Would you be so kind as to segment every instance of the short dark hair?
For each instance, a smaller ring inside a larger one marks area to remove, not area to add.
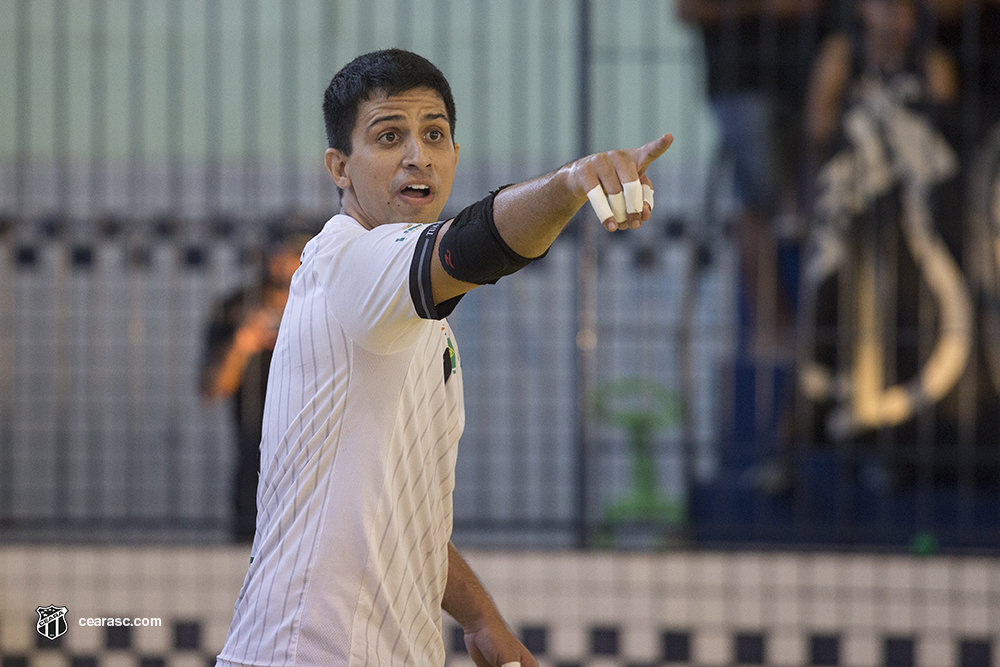
[[[356,58],[336,73],[325,91],[323,107],[328,146],[348,155],[352,154],[351,137],[357,117],[359,104],[379,92],[389,97],[417,88],[427,88],[439,93],[444,103],[448,117],[452,141],[454,141],[455,115],[455,106],[449,84],[441,71],[425,58],[414,53],[399,49],[387,49],[366,54]]]

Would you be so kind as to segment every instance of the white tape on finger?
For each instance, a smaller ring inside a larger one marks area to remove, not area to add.
[[[514,661],[516,662],[511,662],[505,663],[500,667],[521,667],[521,663]]]
[[[643,209],[643,185],[638,179],[623,184],[626,209],[627,213],[641,213]]]
[[[617,193],[608,195],[608,199],[616,222],[621,223],[627,221],[626,202],[624,192]]]
[[[595,212],[602,223],[606,220],[615,217],[609,204],[608,200],[601,185],[597,185],[586,194]]]
[[[654,190],[650,185],[643,183],[642,186],[642,197],[643,201],[649,204],[650,210],[654,209],[653,208],[653,200]]]

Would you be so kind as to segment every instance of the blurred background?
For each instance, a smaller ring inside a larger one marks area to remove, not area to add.
[[[454,536],[528,646],[548,665],[1000,665],[1000,3],[990,0],[367,0],[0,0],[0,665],[214,664],[242,578],[252,534],[259,415],[273,331],[300,245],[340,208],[323,162],[322,93],[334,72],[358,54],[392,46],[415,50],[442,68],[455,93],[461,162],[445,218],[502,184],[527,179],[591,152],[639,145],[670,131],[675,144],[649,171],[657,192],[652,220],[635,232],[604,234],[586,208],[542,262],[466,297],[452,317],[465,377],[467,423],[458,458]],[[74,618],[106,615],[163,616],[159,628],[81,628]],[[68,606],[69,630],[53,641],[35,630],[37,605]],[[461,641],[448,641],[453,664],[468,664]]]

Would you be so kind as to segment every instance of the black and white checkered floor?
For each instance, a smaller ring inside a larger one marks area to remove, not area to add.
[[[215,664],[216,647],[205,646],[202,624],[195,620],[175,620],[169,623],[169,646],[142,646],[131,627],[108,627],[103,629],[103,647],[86,653],[77,653],[67,647],[63,636],[54,640],[38,635],[33,650],[0,654],[0,667],[207,667]],[[658,636],[658,655],[652,660],[633,659],[624,649],[624,632],[620,627],[594,626],[577,635],[584,641],[575,650],[566,646],[554,647],[552,628],[541,624],[517,628],[520,639],[542,664],[552,667],[648,667],[664,665],[709,665],[694,661],[696,634],[682,629],[662,629]],[[730,637],[731,655],[718,665],[773,665],[767,633],[739,632]],[[889,667],[917,667],[926,663],[919,659],[919,640],[913,637],[885,636],[875,647],[881,653],[865,663]],[[805,665],[826,666],[850,665],[854,661],[845,661],[841,638],[838,634],[819,633],[803,636]],[[954,646],[955,667],[994,667],[992,642],[989,638],[979,639],[957,639]],[[466,653],[462,629],[449,624],[445,633],[450,665],[456,667],[473,664]]]
[[[622,653],[622,629],[615,627],[591,627],[585,636],[588,645],[575,655],[570,656],[554,654],[551,648],[549,627],[541,626],[528,626],[520,629],[520,638],[527,648],[540,660],[553,667],[584,667],[589,665],[633,667],[650,667],[664,665],[708,665],[694,660],[694,634],[686,630],[663,629],[658,636],[658,656],[652,660],[635,660]],[[719,665],[770,665],[767,633],[742,632],[731,635],[731,655]],[[836,666],[852,664],[843,660],[840,635],[819,633],[802,637],[805,644],[805,666]],[[866,663],[888,667],[917,667],[922,664],[917,658],[918,642],[914,637],[889,636],[882,639],[880,658]],[[956,667],[993,667],[991,641],[968,639],[956,643]],[[462,628],[452,626],[450,648],[452,657],[451,665],[472,664],[466,653]]]
[[[1000,667],[1000,557],[915,558],[901,555],[731,552],[610,553],[469,551],[465,554],[508,621],[544,667],[645,667],[649,666],[734,667],[738,665],[880,667]],[[225,641],[235,596],[246,574],[246,548],[206,546],[122,547],[10,545],[0,547],[0,667],[206,667]],[[52,641],[36,632],[38,605],[68,608],[66,634]],[[444,628],[449,667],[473,667],[460,632],[448,616]],[[93,617],[159,618],[157,627],[90,627],[79,620]]]

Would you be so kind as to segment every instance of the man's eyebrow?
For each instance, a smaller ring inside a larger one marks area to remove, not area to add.
[[[378,124],[385,122],[396,122],[405,120],[405,117],[401,114],[391,114],[393,115],[380,116],[373,119],[368,125],[368,129],[370,129]],[[434,113],[425,114],[421,119],[425,121],[441,119],[442,120],[448,121],[448,116],[443,113],[436,112]]]
[[[387,122],[396,122],[404,120],[404,116],[401,114],[396,114],[392,115],[382,116],[374,118],[369,124],[368,127],[369,129],[380,123]]]

